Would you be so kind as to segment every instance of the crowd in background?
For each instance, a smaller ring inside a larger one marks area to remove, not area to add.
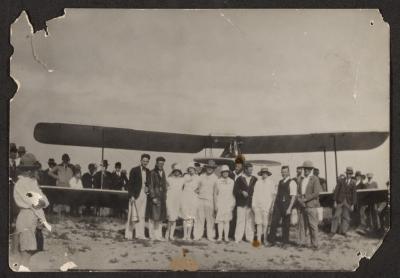
[[[306,161],[296,169],[296,176],[291,178],[289,166],[281,166],[281,179],[277,184],[273,183],[269,169],[264,167],[257,173],[253,174],[253,165],[239,157],[235,162],[235,170],[223,164],[216,173],[217,164],[211,159],[207,164],[191,163],[185,168],[176,163],[172,163],[172,169],[167,174],[164,168],[165,157],[158,157],[152,170],[148,169],[150,155],[146,154],[141,155],[140,165],[131,169],[129,174],[123,169],[120,162],[116,162],[113,172],[108,171],[108,161],[104,159],[98,168],[93,162],[88,165],[88,171],[83,174],[79,164],[71,164],[69,154],[63,154],[59,165],[52,157],[48,161],[48,168],[43,170],[39,162],[35,160],[37,170],[34,177],[38,184],[64,187],[121,190],[128,191],[129,198],[128,211],[118,215],[128,218],[125,231],[125,237],[131,240],[134,236],[145,241],[145,222],[149,230],[149,237],[154,240],[174,240],[176,221],[180,218],[183,222],[184,233],[183,240],[198,240],[205,236],[209,241],[220,240],[229,241],[229,234],[237,243],[243,240],[251,242],[256,238],[257,242],[267,245],[282,244],[294,244],[318,248],[318,227],[320,215],[319,193],[327,190],[326,180],[319,176],[319,171],[311,161]],[[346,172],[338,177],[337,184],[333,193],[334,207],[330,233],[332,237],[340,234],[345,236],[350,226],[355,225],[365,232],[375,232],[382,230],[387,220],[388,203],[373,204],[358,206],[356,189],[369,189],[378,187],[371,173],[364,175],[359,171],[354,172],[352,167],[347,167]],[[17,183],[19,178],[18,171],[20,162],[26,153],[25,147],[10,143],[10,185]],[[290,221],[293,209],[297,214],[298,243],[289,240]],[[70,213],[83,214],[83,210],[71,207]],[[281,237],[277,237],[277,228],[281,226]],[[162,228],[164,223],[167,227],[166,232]],[[86,208],[89,212],[93,208]]]

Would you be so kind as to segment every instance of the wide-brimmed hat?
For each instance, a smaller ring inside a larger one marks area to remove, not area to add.
[[[269,177],[270,176],[273,174],[269,171],[269,169],[265,167],[264,167],[262,168],[261,169],[258,173],[259,176],[262,176],[263,173],[267,173]]]
[[[229,166],[226,165],[222,165],[222,166],[220,170],[221,175],[223,172],[230,172],[230,170]]]
[[[18,148],[18,152],[22,152],[25,153],[26,151],[25,147],[23,146],[19,146]]]
[[[304,161],[301,167],[305,169],[310,169],[314,168],[312,161],[307,160],[305,161]]]
[[[353,174],[353,172],[354,172],[352,167],[348,166],[347,168],[346,166],[346,174]]]
[[[171,174],[175,173],[177,171],[181,173],[181,174],[183,173],[181,165],[177,163],[174,163],[171,168],[172,168]]]
[[[195,163],[191,162],[189,162],[187,166],[187,169],[191,168],[196,169]]]
[[[373,174],[371,173],[367,173],[366,177],[367,175],[367,178],[373,178]]]
[[[214,169],[218,167],[217,166],[214,160],[209,160],[207,164],[204,165],[205,168],[210,168]]]
[[[20,162],[18,166],[18,169],[23,170],[30,170],[39,169],[40,167],[40,163],[39,163],[34,155],[30,153],[25,153],[21,158]]]
[[[12,152],[16,153],[18,151],[15,143],[10,143],[9,147],[9,151]]]
[[[356,171],[355,174],[356,177],[359,176],[361,177],[362,175],[361,171]]]

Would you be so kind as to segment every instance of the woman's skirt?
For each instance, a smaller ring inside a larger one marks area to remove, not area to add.
[[[37,251],[37,243],[35,235],[36,228],[37,228],[39,223],[38,218],[31,209],[21,209],[17,217],[16,222],[16,232],[19,238],[19,247],[20,251]]]

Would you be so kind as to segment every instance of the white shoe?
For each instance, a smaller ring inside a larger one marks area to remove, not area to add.
[[[18,269],[18,272],[31,272],[31,270],[29,268],[22,265],[20,265]]]
[[[236,240],[235,239],[235,243],[237,243],[237,244],[241,242],[242,241]]]

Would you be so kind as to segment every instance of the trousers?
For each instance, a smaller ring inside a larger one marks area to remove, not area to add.
[[[340,228],[339,232],[344,234],[348,231],[350,224],[351,217],[350,216],[351,212],[350,208],[347,204],[341,203],[342,204],[337,204],[332,221],[331,228],[331,232],[335,234],[338,230],[338,228]]]
[[[194,238],[196,239],[200,239],[203,237],[205,224],[206,224],[206,228],[207,238],[212,240],[215,236],[215,231],[214,227],[215,221],[214,214],[214,210],[213,206],[212,201],[207,200],[203,199],[199,199],[198,205],[197,214],[194,225]]]
[[[254,218],[254,213],[251,208],[247,207],[242,207],[238,206],[237,209],[236,225],[235,234],[235,241],[240,241],[242,240],[244,235],[245,235],[247,241],[253,241],[254,237],[254,227],[255,223]]]
[[[318,247],[318,213],[318,209],[316,208],[302,208],[298,209],[298,231],[299,243],[302,244],[306,244],[307,230],[308,230],[310,237],[311,241],[311,245],[315,247]]]
[[[135,231],[135,237],[140,239],[144,239],[145,237],[145,219],[147,200],[147,195],[145,194],[143,188],[142,191],[139,196],[135,201],[137,210],[138,218],[138,222],[133,225],[128,224],[127,222],[125,233],[126,238],[130,239],[132,236],[133,228]],[[130,221],[128,218],[128,222]]]
[[[276,203],[273,210],[272,219],[271,223],[269,239],[272,243],[276,241],[276,236],[277,228],[281,219],[282,219],[282,242],[286,242],[285,243],[289,242],[289,236],[290,222],[291,214],[287,215],[286,212],[289,204],[280,203]]]

